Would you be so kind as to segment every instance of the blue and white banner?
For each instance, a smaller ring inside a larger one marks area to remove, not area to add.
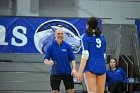
[[[86,18],[49,18],[29,17],[7,17],[1,16],[0,19],[0,53],[41,53],[43,54],[46,50],[46,49],[54,39],[54,29],[60,26],[64,31],[64,41],[68,42],[72,47],[74,51],[74,53],[80,53],[81,51],[81,35],[83,34],[86,27]],[[101,28],[101,20],[99,20],[100,25],[99,25]]]
[[[135,24],[137,27],[138,34],[139,42],[139,47],[140,45],[140,20],[135,20]]]

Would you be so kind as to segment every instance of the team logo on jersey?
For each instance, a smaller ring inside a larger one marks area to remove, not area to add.
[[[68,22],[63,20],[55,19],[54,20],[50,20],[43,23],[36,29],[34,36],[34,40],[35,46],[39,52],[43,54],[44,53],[45,53],[48,46],[53,42],[55,38],[54,37],[55,30],[53,30],[58,28],[62,27],[61,28],[64,32],[64,41],[65,41],[69,44],[70,44],[74,52],[74,53],[78,53],[80,50],[81,46],[81,42],[80,35],[78,31],[75,26]]]
[[[62,49],[62,51],[68,51],[66,49]]]

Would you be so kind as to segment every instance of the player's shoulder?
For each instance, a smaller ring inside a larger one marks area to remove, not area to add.
[[[106,74],[109,74],[111,71],[109,68],[106,72]]]
[[[87,33],[85,33],[81,36],[84,37],[89,37]]]
[[[117,67],[117,69],[123,69],[121,67]]]
[[[118,67],[117,70],[121,70],[122,72],[123,68],[119,67]]]
[[[88,39],[86,38],[90,37],[85,33],[81,36],[82,40]]]
[[[105,37],[102,33],[100,36],[101,38],[105,38]]]
[[[102,34],[97,38],[104,38],[104,35]]]

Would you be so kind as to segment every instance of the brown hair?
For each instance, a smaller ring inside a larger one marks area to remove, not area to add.
[[[118,63],[116,58],[111,58],[109,62],[109,67],[111,70],[110,66],[110,62],[111,60],[115,60],[116,66],[115,65],[116,69],[118,67]]]
[[[98,38],[100,36],[102,32],[101,31],[99,27],[98,26],[98,19],[94,17],[89,17],[91,18],[88,18],[87,22],[88,28],[86,30],[86,34],[89,36],[93,36],[95,34]],[[96,32],[93,31],[94,29],[95,31]]]

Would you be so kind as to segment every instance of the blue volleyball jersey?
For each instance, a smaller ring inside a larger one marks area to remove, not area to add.
[[[71,74],[71,67],[70,62],[73,60],[75,60],[75,55],[74,57],[73,51],[70,45],[64,41],[62,42],[60,46],[55,42],[57,41],[55,41],[47,48],[45,57],[44,58],[44,59],[48,59],[48,60],[50,59],[54,61],[54,65],[52,66],[50,70],[52,76],[53,75],[62,75]]]
[[[126,82],[125,83],[129,80],[128,79],[125,73],[125,72],[122,68],[117,68],[114,70],[108,70],[106,73],[107,84],[110,85],[108,84],[112,84],[118,81],[122,82]]]
[[[86,64],[84,71],[89,71],[98,75],[100,75],[106,72],[106,63],[104,58],[104,54],[106,50],[106,43],[105,39],[103,35],[101,35],[98,37],[97,37],[94,35],[90,37],[86,34],[85,33],[82,37],[82,43],[83,51],[86,50],[90,51],[89,52],[89,57]]]

